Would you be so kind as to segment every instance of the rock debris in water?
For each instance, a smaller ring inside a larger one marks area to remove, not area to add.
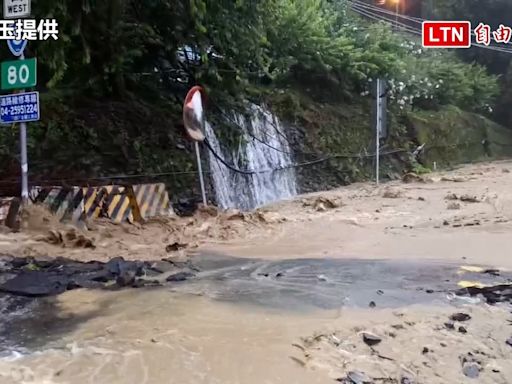
[[[471,319],[471,317],[469,314],[461,313],[456,313],[452,315],[451,315],[450,319],[453,321],[457,321],[462,322],[467,321]]]
[[[178,282],[185,281],[195,276],[196,275],[190,272],[179,272],[175,274],[173,274],[171,275],[166,278],[166,281],[171,282]]]
[[[189,271],[198,269],[189,262],[180,263],[163,260],[155,262],[128,261],[120,257],[115,257],[106,263],[94,262],[84,263],[62,258],[56,258],[52,260],[33,258],[22,258],[0,257],[3,266],[2,277],[6,277],[0,285],[0,292],[9,293],[15,295],[32,297],[57,295],[71,289],[82,288],[96,289],[109,287],[114,283],[119,287],[131,287],[138,288],[151,285],[160,285],[166,281],[171,282],[184,281],[196,275]],[[177,271],[165,279],[164,271],[168,272]]]
[[[382,340],[383,339],[374,334],[367,332],[363,332],[362,337],[363,337],[363,341],[369,346],[373,346],[379,344]]]
[[[474,362],[468,362],[463,364],[463,374],[468,377],[471,378],[475,378],[479,377],[480,373],[480,368],[478,364]]]
[[[346,384],[368,384],[372,383],[372,380],[364,373],[360,371],[350,371],[345,378],[338,380],[339,381]]]

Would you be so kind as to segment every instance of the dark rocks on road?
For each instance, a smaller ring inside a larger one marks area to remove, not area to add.
[[[369,346],[373,346],[379,344],[382,340],[382,338],[374,334],[367,332],[363,332],[362,337],[363,337],[363,341]]]
[[[174,243],[167,245],[165,249],[168,253],[173,252],[180,251],[178,250],[184,249],[188,247],[188,244],[184,243],[182,243],[174,242]]]
[[[12,294],[33,297],[55,295],[65,292],[68,288],[70,281],[69,277],[53,273],[46,273],[38,271],[32,271],[28,272],[22,272],[15,277],[7,281],[0,286],[0,291]]]
[[[116,283],[118,287],[139,287],[160,285],[159,280],[155,277],[164,273],[158,273],[155,269],[168,272],[174,270],[181,271],[168,277],[167,281],[184,281],[195,276],[190,270],[197,270],[189,260],[181,268],[175,263],[168,261],[154,262],[128,261],[120,257],[116,257],[105,263],[95,261],[85,263],[63,258],[36,257],[18,258],[0,256],[1,267],[0,272],[0,292],[21,296],[33,297],[57,295],[68,290],[79,288],[98,289],[112,287],[112,283]],[[161,280],[166,276],[161,276]]]
[[[449,322],[445,322],[444,325],[447,329],[453,330],[455,327],[454,323],[451,321],[447,321]]]
[[[29,259],[27,258],[13,258],[11,262],[9,263],[11,264],[13,268],[20,268],[28,264],[29,263]]]
[[[372,382],[371,378],[368,377],[365,373],[358,371],[349,371],[346,377],[339,379],[336,381],[346,384],[371,384]]]
[[[117,276],[125,273],[128,271],[133,272],[137,276],[142,276],[144,273],[144,267],[145,267],[144,263],[136,261],[127,261],[123,259],[125,258],[119,257],[115,257],[107,262],[104,267],[113,275]]]
[[[162,261],[157,261],[151,264],[150,268],[156,272],[159,273],[166,273],[171,271],[176,268],[173,264],[167,261],[161,260]]]
[[[53,259],[48,256],[37,256],[33,259],[32,263],[38,267],[41,268],[47,268],[51,267],[54,262],[54,259]]]
[[[122,287],[131,286],[135,281],[136,275],[135,271],[131,270],[123,270],[116,279],[116,282],[118,286]]]
[[[469,195],[461,195],[459,199],[464,202],[473,203],[479,203],[480,201],[477,197]]]
[[[510,338],[506,340],[506,344],[512,347],[512,337],[510,337]]]
[[[467,329],[465,327],[461,326],[458,328],[458,332],[464,334],[468,333],[467,332]]]
[[[485,299],[487,303],[492,305],[497,303],[506,302],[512,303],[512,287],[508,284],[499,284],[501,285],[490,286],[481,288],[477,287],[470,287],[466,288],[456,291],[456,294],[462,296],[466,296],[468,295],[473,297],[475,296],[482,295]]]
[[[190,217],[194,215],[198,208],[198,204],[196,200],[194,199],[179,199],[178,202],[177,202],[173,204],[173,208],[177,215],[181,216],[182,217]]]
[[[471,378],[475,378],[479,377],[480,373],[480,367],[478,363],[474,362],[465,362],[462,369],[464,375],[467,377]]]
[[[450,318],[452,321],[456,321],[461,322],[467,321],[471,319],[471,317],[469,314],[461,313],[456,313],[452,315],[451,314]]]
[[[410,376],[402,376],[400,380],[400,384],[415,384],[415,380]]]
[[[161,285],[160,281],[156,280],[148,280],[140,278],[139,278],[135,280],[131,286],[134,288],[152,287],[161,286]]]
[[[195,277],[195,274],[190,272],[178,272],[167,277],[166,280],[166,281],[171,282],[180,282],[185,281],[191,278]]]

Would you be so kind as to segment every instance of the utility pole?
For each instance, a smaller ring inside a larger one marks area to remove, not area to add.
[[[27,143],[27,124],[23,120],[20,124],[20,129],[21,165],[21,192],[22,202],[25,207],[28,202],[29,197],[28,186],[28,166]],[[22,52],[19,59],[24,61],[25,57]],[[23,89],[20,92],[22,93],[26,91]]]
[[[373,125],[375,128],[375,163],[376,167],[375,172],[377,186],[380,182],[380,140],[384,139],[388,136],[387,117],[387,83],[385,79],[381,78],[377,78],[375,84],[375,100],[374,104],[375,112],[373,116]]]
[[[381,108],[381,81],[378,77],[376,87],[377,90],[376,93],[377,102],[376,103],[376,184],[379,185],[379,181],[380,175],[379,173],[380,169],[380,136],[382,123]]]

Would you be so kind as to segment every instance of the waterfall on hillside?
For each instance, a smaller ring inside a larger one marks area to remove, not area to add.
[[[217,154],[238,169],[260,171],[266,172],[247,175],[232,171],[220,162],[213,154],[209,153],[210,168],[218,205],[222,208],[236,208],[244,210],[252,209],[276,201],[292,197],[297,193],[295,173],[294,169],[289,167],[292,163],[291,151],[282,126],[276,116],[265,109],[257,106],[252,106],[250,120],[239,114],[231,114],[231,118],[242,131],[240,143],[236,150],[228,149],[220,143],[213,126],[206,123],[206,136],[210,144]]]

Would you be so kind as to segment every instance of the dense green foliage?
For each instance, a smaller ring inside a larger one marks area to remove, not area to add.
[[[268,100],[277,94],[299,89],[317,102],[335,103],[339,101],[356,104],[370,92],[373,79],[379,76],[391,80],[391,109],[400,115],[412,109],[435,110],[451,104],[475,112],[489,111],[498,90],[496,79],[478,64],[465,63],[453,54],[437,51],[423,52],[411,37],[398,35],[389,26],[370,23],[353,14],[344,0],[33,0],[33,13],[36,18],[49,17],[57,18],[60,24],[60,40],[30,43],[27,56],[37,56],[39,65],[39,88],[43,93],[43,122],[31,125],[30,157],[47,169],[57,162],[88,174],[123,172],[162,172],[191,169],[185,154],[170,153],[168,148],[183,147],[180,131],[180,108],[186,89],[199,83],[207,89],[211,105],[220,104],[227,108],[236,108],[235,100]],[[14,159],[16,151],[15,131],[4,131],[0,135],[0,157]],[[7,51],[2,49],[2,60],[8,57]],[[444,0],[448,7],[452,0]]]
[[[151,94],[164,97],[176,93],[182,83],[202,83],[212,92],[229,92],[233,94],[254,90],[254,85],[285,82],[293,76],[327,84],[350,91],[364,89],[368,80],[377,76],[391,77],[405,73],[418,79],[444,80],[443,94],[449,96],[437,101],[442,104],[460,103],[470,108],[488,103],[493,95],[493,81],[480,68],[457,63],[453,56],[438,52],[420,55],[410,45],[410,37],[395,36],[387,26],[372,26],[353,16],[344,1],[312,0],[183,0],[179,1],[159,0],[132,1],[126,0],[38,0],[33,7],[37,17],[56,17],[61,25],[61,39],[57,42],[34,43],[32,53],[39,58],[44,83],[52,89],[70,89],[76,94],[86,91],[96,96],[121,98],[151,90]],[[480,93],[481,102],[475,101],[474,92]],[[189,53],[190,60],[183,60],[184,53]],[[411,87],[421,87],[412,80]]]
[[[511,26],[512,4],[511,0],[487,0],[484,2],[477,0],[444,0],[435,2],[435,6],[432,11],[434,17],[441,19],[462,19],[471,21],[474,27],[482,22],[490,25],[494,31],[502,24],[506,26]],[[494,115],[497,120],[508,127],[512,127],[512,111],[510,107],[512,100],[512,54],[503,52],[499,52],[480,48],[474,48],[465,50],[459,50],[458,55],[464,60],[471,63],[476,62],[482,64],[492,73],[500,76],[500,99],[497,101]]]

